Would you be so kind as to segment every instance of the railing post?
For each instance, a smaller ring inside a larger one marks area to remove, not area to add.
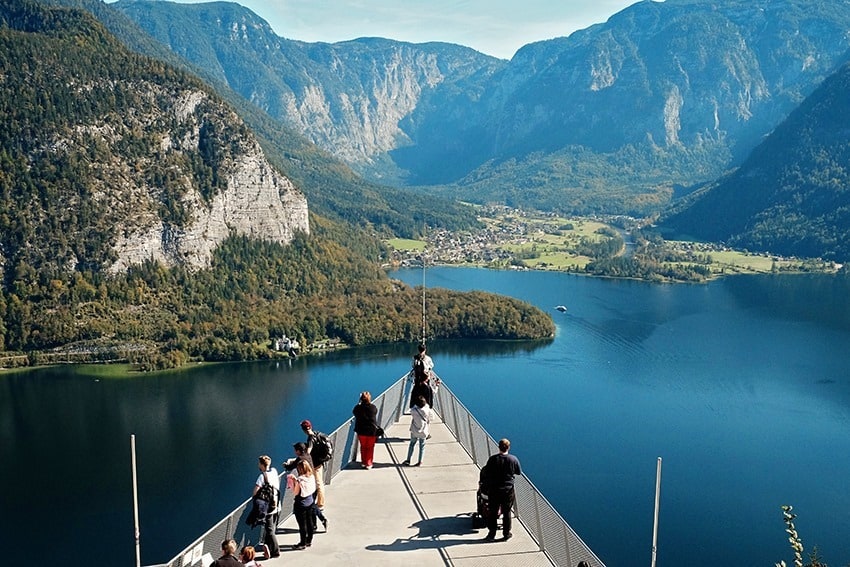
[[[480,467],[479,460],[477,454],[475,439],[474,435],[473,424],[471,416],[468,412],[467,414],[467,424],[469,433],[470,445],[473,460],[476,465]]]
[[[400,420],[404,412],[405,391],[407,386],[409,374],[402,377],[399,398],[398,408],[396,414],[396,421]]]

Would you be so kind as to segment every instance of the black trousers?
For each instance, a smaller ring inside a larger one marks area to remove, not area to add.
[[[497,528],[497,521],[500,510],[503,512],[503,523],[502,527],[503,535],[507,535],[511,533],[512,519],[512,509],[514,502],[514,489],[507,490],[492,490],[488,491],[489,503],[488,517],[486,519],[488,529],[490,535],[495,535]]]
[[[300,539],[299,544],[311,544],[312,542],[314,530],[314,513],[312,505],[303,506],[296,503],[293,510],[299,529]]]
[[[278,543],[276,537],[277,520],[278,514],[268,514],[265,518],[263,528],[264,526],[264,543],[268,546],[270,555],[273,556],[277,556],[280,552]]]

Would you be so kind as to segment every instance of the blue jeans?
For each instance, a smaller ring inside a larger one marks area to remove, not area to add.
[[[422,462],[423,458],[426,438],[421,438],[411,437],[408,449],[407,462],[410,462],[412,457],[415,445],[418,440],[419,448],[419,462]]]

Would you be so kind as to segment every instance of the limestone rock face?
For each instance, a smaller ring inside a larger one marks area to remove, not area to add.
[[[307,201],[303,194],[268,162],[259,145],[234,113],[198,90],[176,95],[168,112],[175,123],[170,129],[162,132],[159,146],[166,156],[173,157],[200,152],[202,146],[216,148],[207,152],[215,154],[215,175],[224,180],[219,189],[205,196],[196,179],[182,171],[178,179],[180,210],[186,211],[187,221],[180,223],[168,222],[159,212],[160,189],[154,185],[137,185],[133,191],[135,205],[119,225],[121,229],[114,248],[118,258],[108,269],[113,272],[123,271],[129,266],[148,260],[155,260],[169,266],[180,264],[193,268],[209,266],[214,249],[229,235],[241,235],[285,244],[291,241],[297,231],[309,233]],[[221,132],[215,139],[210,139],[209,130]]]
[[[298,231],[309,233],[307,201],[303,193],[269,163],[259,144],[232,109],[203,90],[138,81],[131,85],[138,97],[131,111],[118,118],[112,115],[106,123],[78,125],[71,133],[57,133],[50,147],[64,159],[94,144],[109,149],[110,157],[91,164],[92,174],[87,180],[112,240],[111,262],[99,262],[108,272],[117,273],[149,259],[170,266],[182,265],[194,269],[209,266],[215,248],[231,234],[287,244]],[[128,155],[122,147],[144,146],[147,150]],[[75,258],[66,267],[73,270],[81,259]]]
[[[148,221],[121,236],[115,247],[119,259],[109,268],[112,272],[122,271],[131,265],[154,259],[166,265],[181,264],[196,268],[209,266],[214,250],[224,239],[233,234],[282,243],[289,243],[297,231],[309,233],[307,200],[291,181],[273,169],[257,145],[251,153],[243,155],[233,163],[233,171],[227,175],[227,189],[215,196],[211,203],[206,204],[196,190],[189,192],[184,198],[185,207],[192,212],[192,220],[187,226],[173,227],[155,215],[147,215]]]
[[[0,81],[3,120],[0,177],[0,271],[25,274],[45,273],[59,281],[70,272],[119,273],[148,260],[195,269],[208,266],[217,247],[228,237],[239,235],[286,244],[300,231],[309,232],[307,202],[303,194],[268,161],[258,141],[232,107],[196,77],[126,50],[85,11],[41,9],[41,3],[7,3],[0,12],[3,60],[16,62],[3,68]]]

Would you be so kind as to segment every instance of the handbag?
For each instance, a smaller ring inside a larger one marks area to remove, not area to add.
[[[382,427],[378,426],[377,425],[376,432],[376,436],[379,437],[384,437],[385,435],[384,429]]]

